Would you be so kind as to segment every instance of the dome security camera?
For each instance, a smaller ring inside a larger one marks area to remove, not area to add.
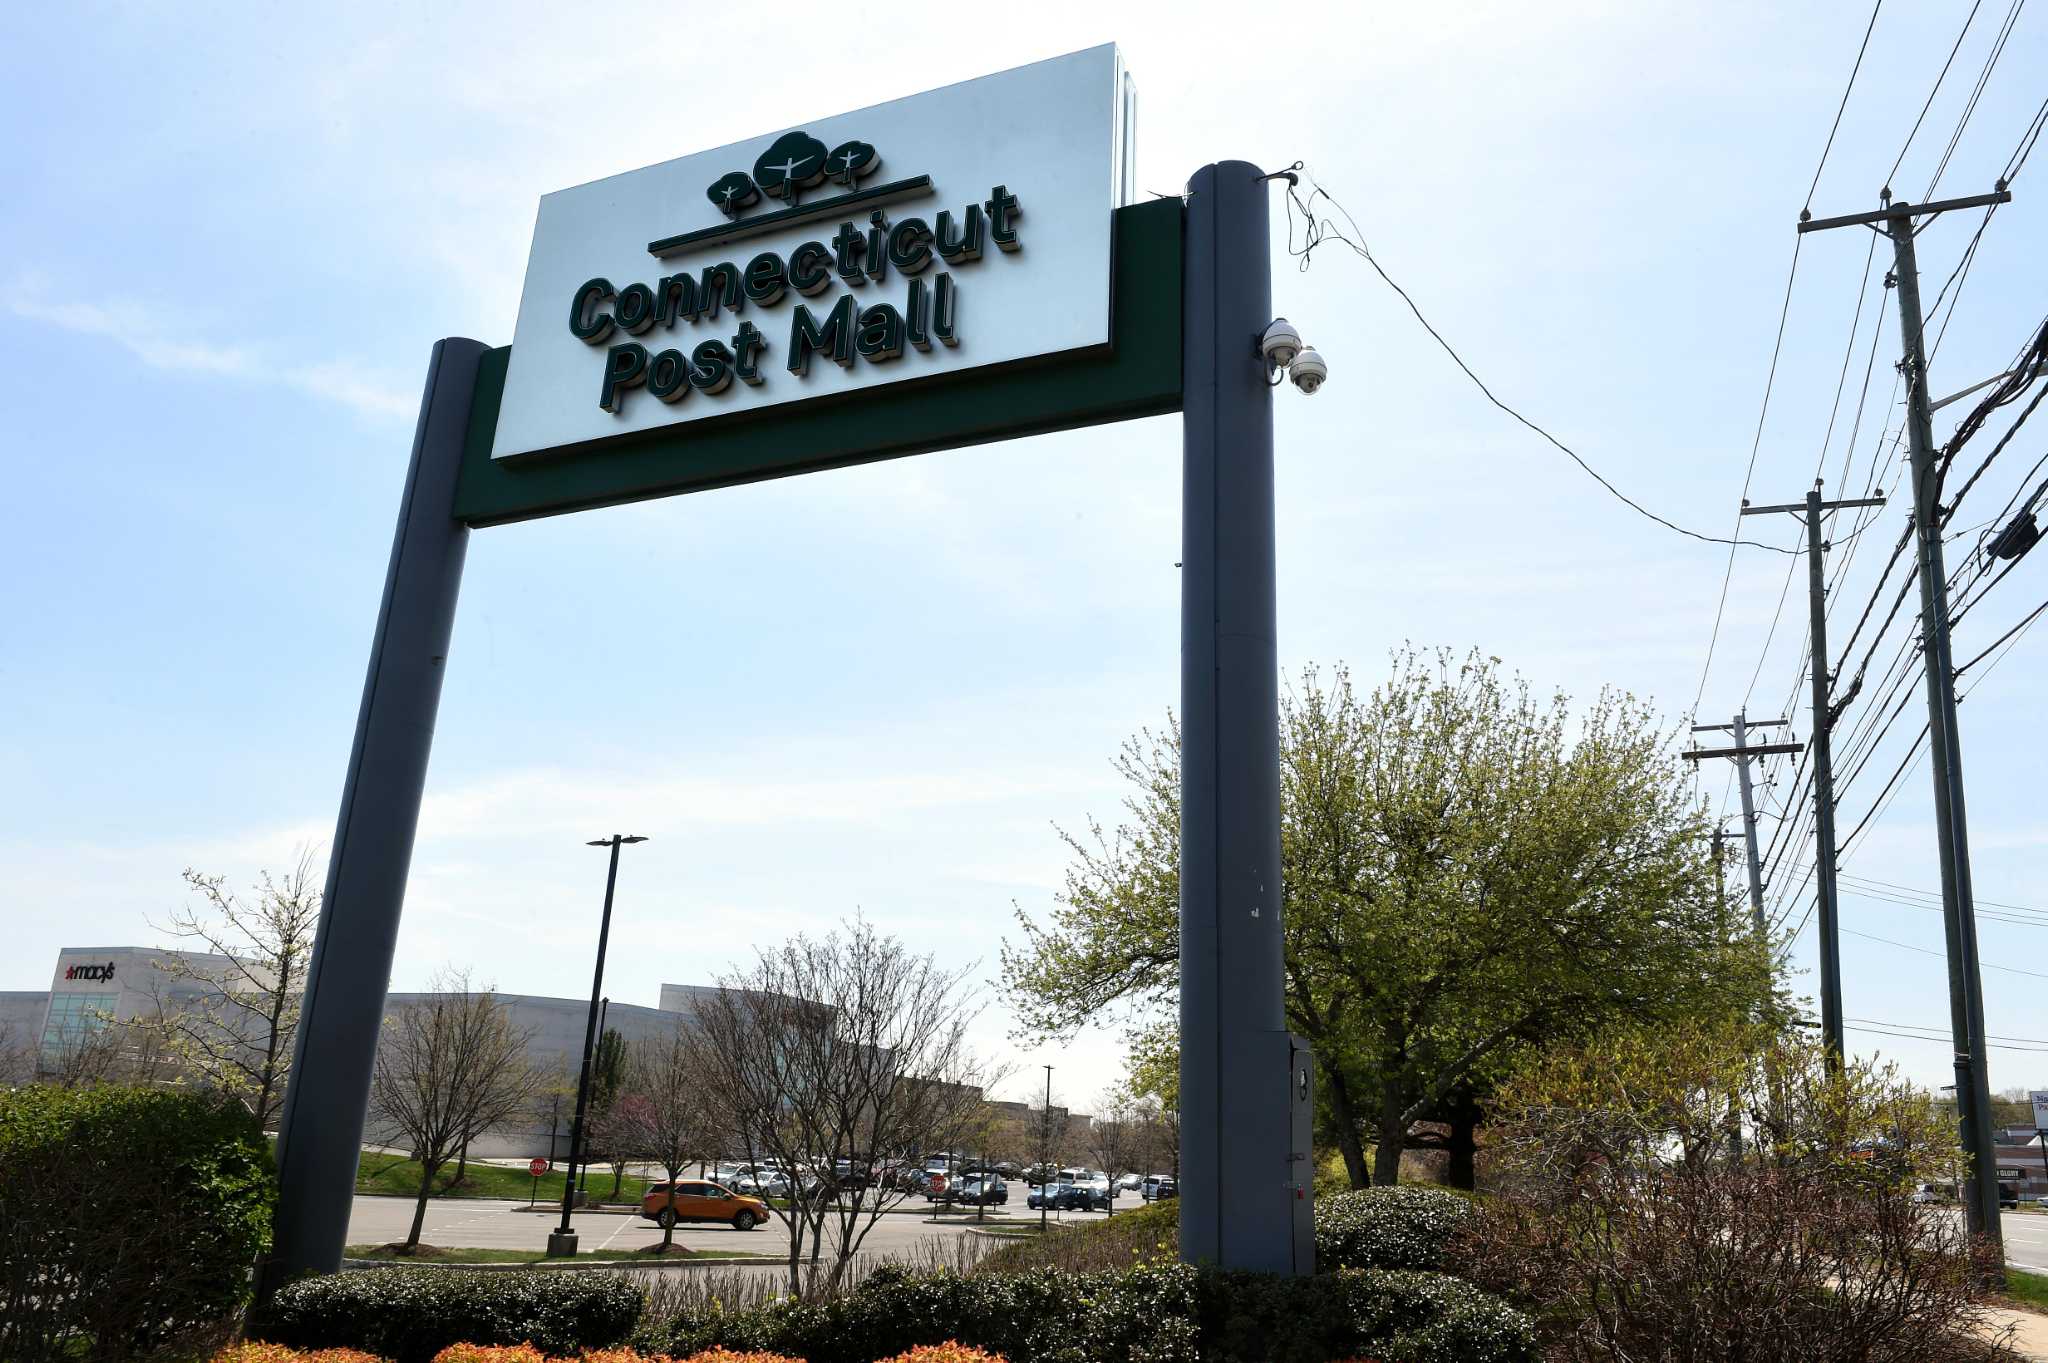
[[[1268,365],[1277,369],[1287,369],[1304,347],[1300,334],[1285,318],[1276,318],[1266,329],[1259,341],[1260,354]]]
[[[1311,395],[1318,391],[1328,377],[1329,367],[1321,355],[1313,347],[1302,347],[1295,356],[1289,370],[1289,376],[1296,387],[1306,395]]]

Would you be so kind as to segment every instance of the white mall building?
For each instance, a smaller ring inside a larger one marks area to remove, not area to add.
[[[225,958],[129,946],[63,949],[58,956],[48,991],[0,991],[0,1050],[33,1051],[37,1074],[61,1072],[67,1056],[98,1030],[188,1006],[199,989],[162,968],[177,957],[199,967],[226,965]],[[584,1042],[589,1000],[497,993],[497,1000],[510,1010],[513,1026],[531,1032],[529,1059],[538,1069],[564,1077],[568,1099],[541,1109],[530,1127],[498,1130],[472,1144],[471,1157],[492,1158],[566,1155],[573,1108],[573,1085]],[[619,1032],[627,1041],[669,1034],[690,1011],[693,998],[713,991],[705,986],[663,984],[655,1008],[611,1000],[605,1007],[604,1028]],[[434,997],[418,993],[391,993],[386,1002],[387,1019],[399,1008]],[[380,1133],[371,1129],[365,1139],[376,1144]]]

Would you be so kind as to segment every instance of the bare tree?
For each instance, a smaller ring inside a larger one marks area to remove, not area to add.
[[[1177,1109],[1161,1102],[1155,1097],[1146,1096],[1137,1102],[1134,1117],[1138,1132],[1139,1157],[1151,1165],[1150,1173],[1170,1172],[1177,1180],[1179,1175],[1180,1115]]]
[[[435,977],[428,998],[398,1007],[386,1022],[387,1031],[376,1057],[369,1111],[410,1147],[421,1167],[415,1214],[401,1252],[410,1253],[417,1247],[434,1177],[472,1136],[530,1110],[541,1077],[526,1059],[533,1030],[514,1025],[508,1010],[489,989],[472,992],[468,972],[448,970]]]
[[[586,1185],[590,1164],[608,1165],[614,1177],[609,1200],[617,1199],[626,1166],[637,1152],[633,1147],[634,1122],[622,1119],[612,1110],[625,1094],[628,1080],[628,1044],[620,1031],[607,1027],[601,1034],[594,1053],[580,1177]]]
[[[1069,1109],[1058,1101],[1056,1094],[1036,1093],[1031,1098],[1028,1125],[1036,1162],[1043,1173],[1052,1174],[1061,1164],[1064,1156],[1070,1152],[1069,1132],[1072,1122],[1072,1115]]]
[[[1124,1174],[1133,1172],[1132,1165],[1137,1158],[1141,1135],[1136,1106],[1126,1091],[1120,1087],[1112,1087],[1099,1098],[1089,1134],[1089,1150],[1109,1180],[1109,1213],[1113,1215],[1118,1179]]]
[[[289,1070],[321,897],[313,851],[302,848],[290,869],[277,878],[265,871],[253,902],[244,901],[226,888],[225,879],[186,868],[183,879],[202,904],[175,909],[159,930],[204,949],[206,960],[174,955],[154,962],[161,980],[159,1015],[168,1053],[193,1079],[237,1096],[266,1129],[277,1119]]]
[[[11,1088],[32,1083],[35,1078],[38,1047],[32,1034],[25,1029],[11,1024],[0,1024],[0,1089]]]
[[[660,1165],[671,1185],[680,1180],[687,1166],[716,1157],[720,1150],[719,1124],[709,1099],[706,1080],[707,1048],[688,1018],[677,1018],[670,1034],[639,1039],[629,1047],[624,1092],[614,1103],[623,1141]],[[665,1215],[660,1222],[664,1233],[660,1251],[667,1254],[673,1246],[674,1217]]]
[[[121,1021],[104,1011],[88,1014],[83,1025],[64,1034],[56,1046],[44,1049],[34,1061],[40,1078],[59,1087],[92,1087],[105,1084],[158,1085],[173,1083],[178,1077],[178,1067],[168,1050],[161,1013]]]
[[[791,1289],[801,1291],[800,1262],[832,1249],[829,1285],[837,1285],[874,1223],[906,1193],[868,1174],[879,1159],[957,1148],[980,1119],[982,1089],[996,1078],[970,1051],[966,1032],[979,1011],[962,987],[966,971],[947,971],[857,918],[821,940],[800,936],[761,956],[755,966],[720,980],[720,990],[698,1002],[697,1016],[709,1060],[704,1072],[709,1094],[729,1125],[731,1141],[751,1162],[773,1160],[790,1179],[790,1197],[775,1211],[788,1229]]]

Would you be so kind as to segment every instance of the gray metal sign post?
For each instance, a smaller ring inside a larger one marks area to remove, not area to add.
[[[791,410],[779,444],[752,427],[711,475],[700,468],[719,436],[631,447],[668,471],[621,473],[598,457],[497,469],[487,455],[504,394],[508,355],[467,340],[443,340],[434,351],[351,755],[280,1136],[281,1199],[263,1291],[300,1272],[338,1270],[344,1246],[367,1101],[470,524],[488,524],[801,471],[766,454],[787,445],[813,451],[819,467],[1184,409],[1181,1254],[1231,1269],[1310,1273],[1312,1063],[1304,1042],[1286,1032],[1283,1001],[1272,394],[1257,342],[1271,320],[1269,181],[1247,162],[1223,162],[1196,173],[1189,202],[1118,209],[1117,344],[1102,356],[959,381],[893,401],[888,413]],[[465,475],[485,488],[460,505],[457,484],[467,442],[476,456]]]
[[[1307,1211],[1308,1161],[1293,1156],[1293,1041],[1285,1029],[1283,993],[1274,457],[1272,394],[1257,342],[1272,319],[1268,182],[1255,165],[1231,160],[1202,168],[1191,180],[1186,216],[1183,286],[1183,493],[1181,779],[1181,1254],[1185,1260],[1278,1273],[1311,1271],[1297,1261],[1295,1219]]]
[[[452,337],[434,346],[380,607],[304,993],[291,1075],[282,1112],[277,1153],[280,1185],[273,1249],[262,1276],[264,1291],[307,1270],[337,1272],[345,1243],[372,1074],[469,532],[453,515],[456,482],[479,363],[486,348],[478,341]]]

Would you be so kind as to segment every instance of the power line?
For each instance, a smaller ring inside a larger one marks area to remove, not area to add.
[[[1919,947],[1843,926],[1841,932],[1918,953],[1945,959],[1945,953]],[[1984,962],[1983,968],[2037,978],[2048,979],[2048,974]]]
[[[1954,676],[1959,677],[2007,641],[2024,632],[2044,611],[2048,611],[2048,601],[2044,601],[1990,646],[1954,670]]]
[[[1787,554],[1795,552],[1778,546],[1736,538],[1720,538],[1681,526],[1645,507],[1621,491],[1574,450],[1542,426],[1500,399],[1466,362],[1421,311],[1410,294],[1390,277],[1363,242],[1337,229],[1333,221],[1314,217],[1313,202],[1319,196],[1345,217],[1356,237],[1364,235],[1348,210],[1310,177],[1313,190],[1305,202],[1294,186],[1289,186],[1289,253],[1297,257],[1305,270],[1315,248],[1327,240],[1337,240],[1361,256],[1400,298],[1429,335],[1493,406],[1536,434],[1569,457],[1612,496],[1647,519],[1687,537],[1714,544],[1743,545]],[[1292,209],[1299,209],[1307,223],[1302,246],[1294,246]]]
[[[1889,196],[1891,182],[1896,176],[1968,32],[1983,0],[1975,0],[1960,32],[1944,64],[1891,169],[1887,174],[1885,182],[1885,192]]]
[[[1803,207],[1809,208],[1830,152],[1867,49],[1883,0],[1878,0],[1874,5],[1857,53],[1818,163]]]
[[[2048,126],[2048,98],[2044,98],[2043,103],[2023,133],[1999,178],[2001,182],[2009,186],[2023,167],[2035,144],[2040,138],[2043,128]]]
[[[1959,144],[2015,26],[2026,0],[2013,0],[1975,85],[1963,109],[1953,133],[1921,198],[1923,202],[1931,199]]]

